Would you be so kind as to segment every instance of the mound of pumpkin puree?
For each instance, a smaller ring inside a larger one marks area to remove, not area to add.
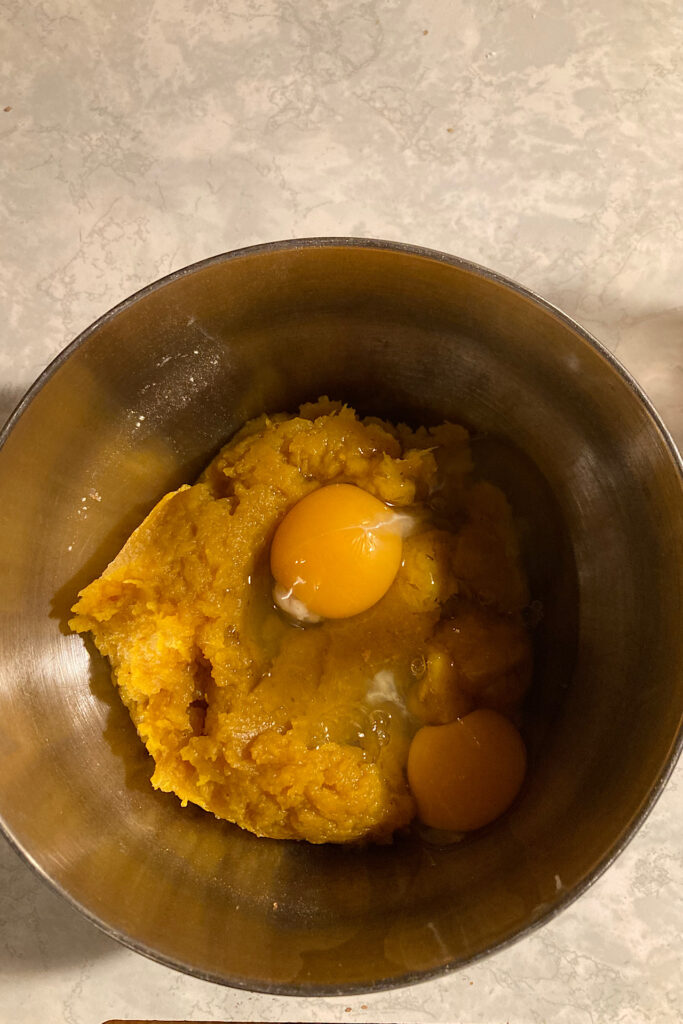
[[[416,813],[404,770],[411,736],[422,723],[446,723],[479,706],[492,707],[514,716],[530,679],[530,642],[520,613],[529,600],[509,505],[499,488],[473,479],[468,433],[454,424],[414,431],[374,419],[359,420],[352,408],[322,398],[301,408],[298,416],[265,416],[248,423],[220,452],[197,481],[163,497],[103,574],[80,593],[71,628],[92,633],[98,649],[110,660],[115,684],[155,765],[151,783],[261,836],[324,842],[386,841]],[[416,531],[404,541],[404,563],[386,596],[366,613],[301,629],[272,606],[268,548],[278,523],[297,501],[319,486],[340,481],[355,483],[384,501],[416,511]]]

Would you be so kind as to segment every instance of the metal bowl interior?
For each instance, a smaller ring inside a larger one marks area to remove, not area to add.
[[[608,355],[570,320],[520,287],[463,261],[406,246],[329,238],[271,245],[220,256],[175,274],[124,302],[83,334],[40,379],[7,428],[0,456],[2,593],[0,602],[0,819],[9,838],[44,877],[106,930],[137,950],[198,976],[249,989],[298,994],[364,991],[420,980],[470,961],[537,926],[584,889],[626,842],[661,788],[674,761],[683,703],[681,475],[675,450],[645,398]],[[299,402],[325,393],[342,398],[366,413],[428,424],[448,418],[472,425],[477,462],[507,489],[519,519],[534,594],[544,605],[529,712],[530,772],[522,795],[510,814],[459,844],[437,847],[414,837],[373,849],[322,847],[258,839],[149,787],[150,763],[110,683],[107,664],[65,626],[77,590],[99,572],[162,493],[192,477],[238,426],[261,411],[294,410]]]

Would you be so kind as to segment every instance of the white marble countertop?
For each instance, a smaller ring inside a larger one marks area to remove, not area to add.
[[[0,420],[51,358],[93,319],[126,295],[171,270],[217,252],[271,239],[329,234],[371,236],[415,242],[467,257],[516,278],[558,304],[601,338],[644,385],[679,443],[683,437],[683,221],[680,199],[683,134],[683,8],[678,0],[176,0],[148,4],[127,0],[47,0],[39,5],[3,0],[0,42],[0,238],[0,283],[4,324],[0,345]],[[673,1024],[683,1017],[680,941],[683,928],[683,778],[680,767],[652,814],[624,854],[578,903],[516,946],[443,980],[372,997],[299,1000],[236,992],[182,976],[117,946],[53,894],[0,839],[0,1003],[5,1021],[96,1024],[110,1017],[262,1021],[347,1021]]]

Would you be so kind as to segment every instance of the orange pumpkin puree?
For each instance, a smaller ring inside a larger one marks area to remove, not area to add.
[[[529,684],[532,646],[521,613],[529,599],[510,508],[500,489],[473,476],[468,431],[452,424],[414,430],[373,419],[360,420],[352,409],[324,398],[302,407],[298,415],[263,416],[247,424],[212,461],[197,482],[164,496],[100,577],[81,592],[70,625],[76,632],[91,632],[98,648],[111,662],[114,682],[155,765],[151,783],[261,836],[325,842],[384,841],[415,816],[416,806],[405,776],[410,741],[420,726],[445,724],[483,706],[514,715]],[[385,596],[366,612],[301,628],[272,605],[268,550],[276,528],[292,505],[316,488],[339,481],[355,484],[388,503],[415,515],[416,529],[404,539],[402,566]]]

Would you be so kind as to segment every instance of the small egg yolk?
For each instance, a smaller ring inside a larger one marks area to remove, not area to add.
[[[400,517],[382,502],[358,486],[347,484],[335,484],[319,488],[300,500],[287,514],[276,530],[270,550],[271,571],[276,582],[275,597],[282,608],[293,611],[297,618],[346,618],[367,610],[383,597],[391,585],[401,564],[402,552]]]
[[[443,830],[466,831],[477,829],[495,820],[511,805],[520,790],[526,770],[526,750],[519,732],[507,718],[493,710],[479,709],[449,724],[423,727],[416,733],[410,746],[407,765],[408,780],[418,807],[418,816],[426,825]]]

